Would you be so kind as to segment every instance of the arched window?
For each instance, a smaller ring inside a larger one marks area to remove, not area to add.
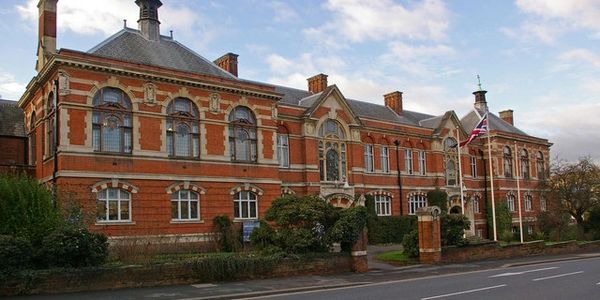
[[[545,179],[545,175],[544,158],[542,152],[537,152],[536,159],[536,167],[537,175],[538,179]]]
[[[458,181],[457,177],[458,175],[456,164],[457,164],[458,156],[456,148],[457,144],[456,140],[452,137],[448,137],[444,142],[445,171],[446,179],[446,184],[449,186],[456,186]]]
[[[198,158],[199,154],[199,114],[196,105],[190,100],[186,98],[176,98],[171,101],[167,107],[167,122],[166,126],[167,136],[167,148],[170,157],[185,157]]]
[[[321,139],[319,142],[319,147],[320,179],[323,181],[346,181],[346,145],[344,141],[345,137],[344,131],[340,123],[332,119],[326,119],[319,130],[319,135]]]
[[[121,90],[117,88],[105,87],[98,91],[94,97],[93,102],[93,116],[92,120],[93,126],[93,137],[92,139],[94,151],[120,153],[132,153],[132,125],[131,102],[128,96]]]
[[[131,221],[131,202],[130,193],[124,190],[118,188],[114,188],[105,188],[97,193],[97,211],[96,217],[98,222],[110,222]]]
[[[256,194],[250,191],[241,191],[236,193],[235,193],[233,198],[234,202],[234,215],[235,219],[257,219],[257,198]]]
[[[47,99],[46,108],[46,124],[45,128],[46,154],[48,156],[52,156],[56,151],[56,103],[57,101],[55,92],[50,92]]]
[[[391,214],[391,197],[386,195],[376,194],[378,195],[374,195],[374,198],[376,213],[379,216],[390,216]]]
[[[528,179],[530,176],[529,169],[529,159],[528,152],[526,149],[522,149],[520,155],[520,161],[521,177],[525,179]]]
[[[30,120],[29,131],[28,135],[29,151],[29,164],[31,165],[35,165],[36,163],[36,128],[35,129],[36,123],[36,116],[35,112],[32,112]]]
[[[256,162],[257,158],[256,122],[253,112],[248,108],[243,106],[238,106],[232,110],[229,116],[230,127],[229,134],[229,138],[231,158],[234,161]]]
[[[511,193],[507,194],[507,205],[510,212],[514,212],[515,210],[515,195]]]
[[[524,198],[524,207],[525,211],[532,211],[532,201],[533,203],[532,195],[528,194],[526,194]]]
[[[277,156],[279,164],[279,167],[285,168],[289,168],[289,137],[288,132],[286,127],[282,126],[278,126],[277,143]]]
[[[179,221],[196,220],[200,220],[199,205],[199,196],[196,192],[189,190],[180,190],[171,194],[171,206],[172,220]]]
[[[513,176],[513,166],[512,153],[511,149],[507,146],[506,145],[503,149],[503,159],[504,173],[505,177],[512,178]]]
[[[409,195],[409,214],[413,215],[415,214],[417,209],[423,207],[427,206],[427,200],[426,195],[417,193],[414,193]]]

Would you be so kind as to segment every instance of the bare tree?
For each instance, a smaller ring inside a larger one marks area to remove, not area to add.
[[[584,220],[584,214],[593,207],[600,204],[600,167],[593,162],[591,158],[585,157],[574,163],[569,163],[562,161],[556,161],[551,168],[551,175],[544,184],[549,194],[549,200],[553,201],[553,206],[557,209],[562,210],[572,216],[576,221],[581,233],[583,232]]]

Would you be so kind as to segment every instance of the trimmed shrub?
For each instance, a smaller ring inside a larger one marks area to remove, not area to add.
[[[514,235],[511,230],[505,230],[500,233],[500,240],[504,242],[509,243],[514,240]]]
[[[410,232],[403,237],[402,244],[404,253],[413,258],[418,257],[419,257],[419,241],[418,236],[419,238],[418,230],[415,229]]]
[[[366,201],[365,205],[368,213],[367,225],[368,231],[368,239],[370,244],[402,243],[404,236],[417,228],[417,220],[416,216],[377,216],[375,211],[374,200],[371,195],[365,195]]]
[[[448,196],[446,192],[441,190],[440,189],[436,187],[436,189],[428,192],[427,195],[427,201],[430,207],[431,206],[438,206],[441,210],[443,212],[447,212],[448,210]]]
[[[29,240],[21,237],[15,237],[7,235],[0,235],[0,273],[9,272],[15,270],[31,268],[33,248]]]
[[[96,266],[104,263],[108,255],[108,247],[107,236],[100,234],[92,233],[85,229],[77,228],[65,228],[56,231],[43,239],[41,251],[38,264],[50,267],[73,267]]]
[[[342,251],[351,251],[351,247],[360,237],[367,222],[367,208],[360,206],[355,207],[344,210],[340,213],[340,217],[328,233],[328,239],[333,242],[340,242]]]
[[[242,246],[241,239],[241,235],[240,231],[236,225],[232,222],[228,216],[222,215],[224,216],[217,216],[213,218],[213,222],[215,229],[218,234],[218,242],[221,251],[228,252],[236,252],[241,250]]]
[[[230,256],[226,257],[220,256],[213,256],[199,259],[193,262],[192,268],[196,272],[198,279],[206,281],[219,281],[236,279],[241,278],[249,278],[265,276],[271,273],[280,262],[281,258],[277,256],[255,257],[250,257]]]
[[[502,233],[504,231],[511,231],[512,225],[512,215],[506,203],[504,202],[497,202],[495,211],[496,215],[496,228],[498,233]],[[486,213],[488,228],[488,232],[493,235],[493,225],[492,214],[491,203],[488,203],[486,207]]]
[[[470,228],[470,223],[467,217],[461,214],[449,214],[443,213],[440,217],[441,224],[440,225],[442,246],[462,246],[466,244],[467,240],[463,237],[464,231]]]

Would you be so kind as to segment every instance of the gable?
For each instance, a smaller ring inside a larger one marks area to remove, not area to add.
[[[329,118],[336,119],[342,119],[348,124],[361,124],[359,119],[348,103],[346,99],[335,85],[327,87],[305,112],[305,116],[318,119],[327,114]]]

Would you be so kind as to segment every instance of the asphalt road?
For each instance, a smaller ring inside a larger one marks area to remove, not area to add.
[[[549,299],[600,299],[600,258],[548,263],[517,267],[435,276],[430,276],[423,278],[373,283],[350,287],[344,287],[327,290],[298,292],[280,295],[263,296],[243,299],[325,299],[329,300],[342,299],[419,299],[423,300],[438,299]]]
[[[432,265],[419,265],[404,267],[373,268],[367,273],[349,273],[326,276],[306,276],[255,280],[235,282],[125,289],[110,291],[97,291],[63,294],[22,296],[15,299],[69,300],[122,299],[190,300],[213,299],[401,299],[531,299],[600,299],[600,253],[587,254],[520,258],[505,260],[472,262],[463,264]]]

